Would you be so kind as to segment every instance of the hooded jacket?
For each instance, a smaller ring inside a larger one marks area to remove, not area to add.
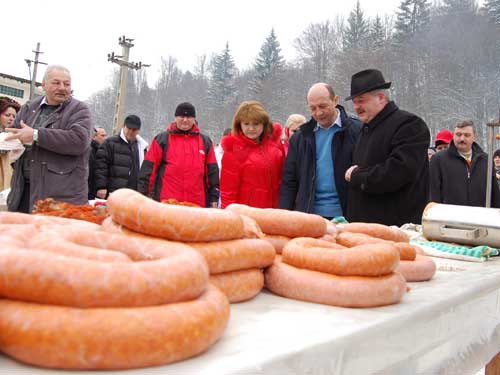
[[[232,203],[238,203],[260,208],[278,208],[279,194],[284,158],[284,150],[280,141],[281,125],[273,125],[273,134],[266,134],[260,143],[246,137],[240,132],[236,135],[228,135],[222,139],[221,144],[224,151],[222,159],[222,164],[220,182],[221,206],[223,208]]]
[[[195,125],[188,131],[180,131],[174,122],[169,125],[166,131],[156,135],[146,155],[139,174],[138,191],[157,200],[175,199],[181,202],[190,202],[202,207],[206,207],[207,203],[218,202],[219,196],[219,172],[212,142],[206,135],[200,133],[199,128]]]

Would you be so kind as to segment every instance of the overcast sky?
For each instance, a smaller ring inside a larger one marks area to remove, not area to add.
[[[147,63],[152,65],[147,69],[148,81],[151,86],[156,79],[161,57],[174,56],[183,70],[192,70],[196,63],[197,56],[220,52],[228,41],[237,66],[241,69],[250,65],[273,27],[280,42],[285,59],[289,60],[296,56],[292,42],[310,23],[321,22],[341,14],[346,18],[355,5],[356,0],[319,0],[289,1],[255,0],[247,1],[229,0],[117,1],[113,0],[59,1],[21,0],[14,3],[11,12],[2,12],[2,52],[0,60],[0,72],[28,79],[28,69],[25,59],[34,59],[33,51],[37,42],[41,42],[41,61],[63,65],[70,69],[76,97],[82,100],[108,84],[113,68],[118,66],[107,61],[107,53],[122,54],[117,38],[122,35],[134,39],[135,46],[131,49],[130,61]],[[361,6],[366,16],[393,14],[401,0],[361,0]],[[40,82],[45,68],[41,65],[36,79]]]

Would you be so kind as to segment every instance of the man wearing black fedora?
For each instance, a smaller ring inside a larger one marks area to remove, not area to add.
[[[430,141],[430,132],[424,121],[416,115],[399,109],[395,103],[389,99],[386,90],[391,87],[391,82],[386,82],[381,72],[375,69],[370,69],[353,74],[351,82],[351,95],[345,100],[352,100],[354,109],[363,123],[363,127],[353,152],[353,165],[345,172],[345,178],[349,183],[349,195],[347,217],[349,221],[373,222],[389,225],[401,225],[405,223],[420,223],[423,210],[428,201],[429,191],[429,169],[427,151]]]

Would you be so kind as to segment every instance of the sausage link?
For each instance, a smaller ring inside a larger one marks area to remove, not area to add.
[[[409,242],[409,236],[403,231],[397,228],[390,227],[385,225],[374,223],[353,222],[348,224],[337,224],[336,229],[341,232],[345,231],[359,233],[363,233],[373,237],[379,238],[396,242]]]
[[[265,234],[278,235],[282,235],[290,237],[320,237],[326,233],[327,229],[327,225],[324,219],[318,215],[280,209],[276,209],[268,208],[264,209],[251,207],[246,205],[233,203],[226,207],[226,211],[233,211],[243,215],[249,216],[255,220]]]
[[[429,257],[417,254],[415,261],[401,261],[396,271],[401,273],[407,282],[414,282],[427,281],[431,279],[434,275],[436,271],[436,266],[434,261]]]
[[[392,244],[397,248],[400,253],[400,260],[414,260],[417,252],[417,248],[407,242],[399,242],[389,241],[367,235],[368,234],[343,231],[337,235],[336,240],[338,243],[347,247],[351,247],[368,244],[372,244],[388,242]]]
[[[263,268],[272,264],[276,253],[272,245],[265,241],[260,239],[241,239],[239,240],[187,243],[193,248],[199,252],[206,260],[211,274],[217,274],[225,272],[254,268]]]
[[[255,297],[262,289],[264,285],[264,275],[260,269],[249,269],[247,270],[242,270],[223,273],[210,276],[210,282],[222,291],[227,297],[230,303],[234,303],[246,301]]]
[[[273,245],[277,254],[281,254],[284,246],[285,246],[287,242],[291,240],[291,238],[286,236],[278,235],[266,235],[263,239]]]
[[[234,240],[205,242],[188,242],[184,244],[198,251],[205,259],[208,265],[210,274],[215,274],[237,270],[252,268],[261,268],[269,266],[273,262],[275,254],[274,248],[264,240],[252,238]],[[103,229],[112,233],[120,233],[138,238],[153,239],[154,237],[149,236],[132,231],[120,225],[113,222],[111,218],[106,218],[102,225]]]

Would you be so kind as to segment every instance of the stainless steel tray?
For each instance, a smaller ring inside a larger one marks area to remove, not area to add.
[[[422,228],[423,234],[427,239],[471,245],[486,245],[500,249],[500,209],[493,208],[475,207],[433,203],[429,203],[425,209],[422,218]]]

